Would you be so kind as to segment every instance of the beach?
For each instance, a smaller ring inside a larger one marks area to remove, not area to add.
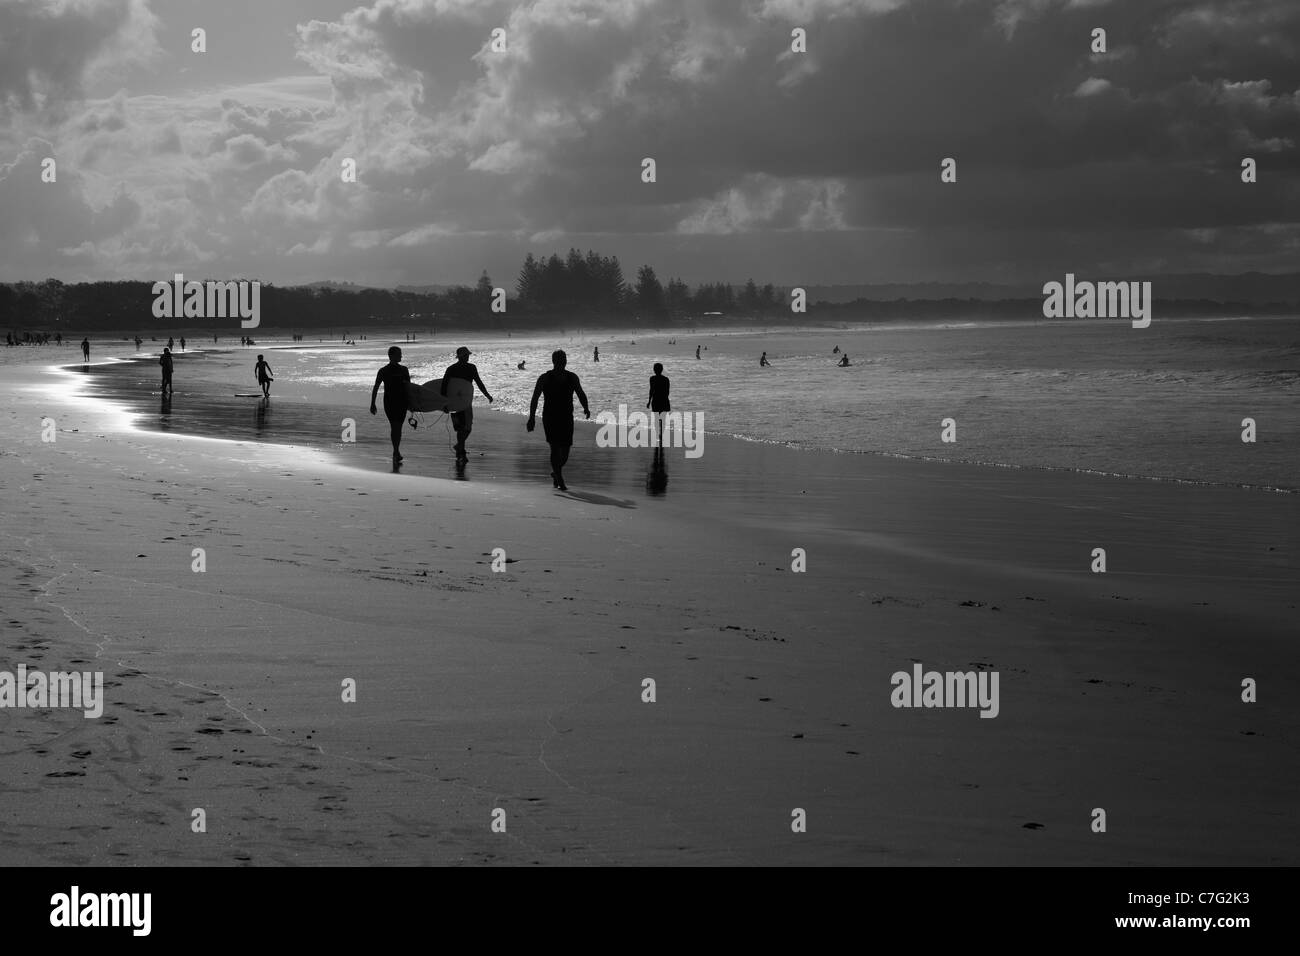
[[[0,862],[9,865],[709,864],[714,865],[1294,865],[1300,845],[1296,617],[1300,496],[1257,489],[838,453],[711,435],[699,460],[668,449],[666,494],[646,493],[647,449],[598,449],[581,425],[565,497],[545,482],[545,444],[513,413],[479,410],[467,480],[458,480],[447,453],[417,428],[405,474],[388,468],[384,421],[365,415],[366,394],[350,397],[361,437],[352,448],[258,440],[255,410],[242,410],[253,432],[235,441],[143,425],[49,366],[74,361],[50,348],[0,352],[4,667],[103,670],[107,705],[97,720],[69,710],[4,710]],[[992,720],[973,709],[893,707],[891,674],[923,668],[1000,674],[1000,707]],[[1246,678],[1258,681],[1258,701],[1242,702]],[[1094,548],[1106,549],[1106,573],[1093,573]],[[56,422],[56,440],[41,441],[45,416]],[[1106,832],[1093,831],[1095,808],[1106,810]],[[807,570],[792,571],[794,549],[804,549]],[[496,548],[508,558],[504,573],[491,570]],[[292,400],[270,413],[293,422]]]

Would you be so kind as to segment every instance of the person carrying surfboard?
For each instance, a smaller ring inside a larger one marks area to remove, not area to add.
[[[390,424],[390,435],[393,448],[393,459],[395,463],[403,461],[400,451],[400,444],[408,406],[408,388],[410,384],[409,370],[400,364],[402,353],[400,348],[393,346],[388,349],[389,363],[378,371],[372,392],[370,404],[370,414],[377,414],[376,399],[380,385],[384,385],[384,410]]]
[[[442,379],[440,394],[445,397],[447,393],[447,384],[450,379],[456,378],[466,380],[477,386],[491,404],[493,399],[481,380],[476,366],[468,361],[471,351],[463,346],[456,349],[457,362],[447,368]],[[465,443],[472,429],[473,419],[472,404],[463,411],[451,413],[451,421],[457,436],[455,448],[457,463],[463,463],[468,461]],[[472,401],[473,390],[471,386],[470,395]]]
[[[269,398],[269,386],[273,379],[272,371],[269,365],[265,360],[263,355],[259,353],[257,362],[255,365],[255,375],[264,396]]]
[[[535,427],[535,417],[539,398],[544,395],[543,422],[544,432],[551,451],[552,474],[554,487],[562,491],[568,491],[561,470],[567,462],[573,441],[574,425],[572,400],[576,394],[583,408],[585,417],[591,418],[588,400],[580,384],[578,376],[566,369],[567,357],[563,350],[556,350],[552,355],[553,369],[539,376],[530,404],[530,414],[526,424],[527,431],[532,432]]]

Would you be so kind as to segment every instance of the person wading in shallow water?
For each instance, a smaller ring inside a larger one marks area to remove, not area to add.
[[[525,427],[530,432],[534,430],[537,405],[540,397],[545,396],[543,415],[544,432],[551,449],[550,455],[554,487],[562,491],[568,491],[561,470],[567,462],[573,441],[574,425],[572,400],[576,393],[587,419],[591,418],[588,400],[580,384],[578,376],[566,369],[567,357],[563,350],[557,350],[552,355],[553,369],[539,376],[530,404],[530,414]]]
[[[400,451],[400,444],[408,408],[408,397],[407,390],[410,383],[409,369],[400,364],[402,353],[400,348],[393,346],[388,349],[389,363],[378,371],[372,393],[369,413],[377,414],[376,399],[380,384],[384,386],[384,410],[390,424],[390,435],[393,448],[393,459],[395,463],[403,461]]]
[[[159,361],[161,367],[162,377],[161,392],[170,396],[173,391],[172,379],[174,366],[172,354],[170,348],[165,347]]]
[[[269,397],[269,387],[271,382],[274,381],[271,368],[265,360],[263,355],[259,353],[257,362],[255,365],[255,375],[263,393],[264,397]]]

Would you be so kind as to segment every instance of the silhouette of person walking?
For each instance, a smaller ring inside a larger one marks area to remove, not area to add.
[[[169,347],[165,347],[159,361],[161,367],[162,375],[161,392],[170,396],[173,392],[173,386],[172,379],[174,366],[172,354]]]
[[[90,352],[90,343],[87,337],[82,340],[81,347],[83,354],[83,361],[88,361]]]
[[[388,349],[389,362],[378,371],[372,392],[369,411],[372,415],[377,413],[376,398],[380,385],[384,385],[384,410],[389,421],[394,463],[401,463],[400,444],[408,406],[408,397],[407,390],[410,383],[409,369],[400,364],[402,352],[399,347],[393,346]]]
[[[576,393],[587,419],[591,418],[588,400],[580,384],[578,376],[566,369],[567,355],[562,349],[552,353],[553,369],[539,375],[532,398],[526,428],[530,432],[534,430],[537,405],[540,397],[545,396],[543,415],[544,432],[551,449],[550,455],[554,487],[562,491],[568,491],[561,471],[567,462],[573,441],[574,427],[572,400]]]
[[[656,362],[653,366],[654,373],[649,380],[649,392],[647,407],[651,409],[656,418],[656,430],[658,434],[658,444],[662,448],[663,440],[663,413],[669,412],[671,408],[669,397],[670,381],[663,373],[663,365]]]
[[[447,393],[447,382],[454,378],[466,380],[477,386],[492,404],[493,399],[481,380],[476,366],[468,361],[471,351],[463,346],[457,349],[457,362],[447,368],[443,376],[440,394],[445,397]],[[466,441],[472,431],[473,419],[472,404],[462,412],[451,412],[451,422],[457,436],[455,448],[457,463],[463,463],[468,461]],[[471,404],[473,393],[471,387]]]

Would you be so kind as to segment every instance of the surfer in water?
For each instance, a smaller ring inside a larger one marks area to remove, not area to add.
[[[832,354],[838,354],[840,353],[840,349],[837,345],[833,350]]]
[[[598,347],[593,347],[593,362],[599,362],[599,351]]]
[[[839,363],[838,362],[838,367],[846,367],[851,364],[847,355],[847,353],[844,353]]]
[[[83,339],[81,346],[84,361],[88,361],[90,352],[90,344],[88,337]]]
[[[697,345],[695,356],[698,361],[701,357],[700,352],[700,346]]]
[[[663,373],[663,364],[655,363],[653,367],[654,374],[649,380],[649,395],[647,403],[647,407],[651,409],[656,418],[656,428],[658,435],[658,443],[662,448],[663,440],[663,414],[671,410],[669,397],[670,381]]]
[[[519,370],[526,370],[525,368],[526,364],[526,360],[522,360],[518,363],[517,368]]]
[[[770,367],[770,362],[768,361],[766,352],[764,351],[760,358],[760,367]]]
[[[263,355],[259,353],[257,362],[255,365],[255,375],[264,396],[269,398],[269,386],[273,379],[272,371],[269,365],[265,360]]]
[[[447,382],[453,378],[463,379],[477,386],[491,404],[493,399],[481,380],[476,366],[468,361],[471,351],[463,346],[457,349],[457,362],[447,368],[443,376],[440,394],[445,397],[447,393]],[[472,404],[463,411],[451,413],[451,421],[457,436],[457,442],[455,447],[457,463],[463,463],[468,461],[465,443],[472,430],[473,413]],[[470,393],[472,402],[473,391],[471,387]]]
[[[534,430],[537,405],[540,397],[545,396],[543,412],[543,429],[551,451],[550,455],[554,487],[562,491],[567,491],[561,468],[567,463],[573,440],[574,426],[572,401],[575,393],[583,407],[585,418],[591,418],[587,397],[581,387],[578,376],[566,369],[567,357],[563,350],[556,350],[552,355],[553,369],[539,376],[531,401],[529,417],[525,427],[530,433]]]
[[[174,366],[171,351],[169,347],[165,347],[159,361],[161,367],[162,375],[161,392],[170,396],[173,391],[172,379]]]
[[[389,363],[378,371],[372,392],[370,410],[372,415],[377,413],[376,399],[380,385],[384,385],[384,410],[390,424],[390,435],[393,448],[393,459],[395,463],[401,462],[400,444],[408,407],[407,389],[410,384],[410,377],[408,369],[400,364],[402,353],[400,348],[393,346],[388,349]]]

